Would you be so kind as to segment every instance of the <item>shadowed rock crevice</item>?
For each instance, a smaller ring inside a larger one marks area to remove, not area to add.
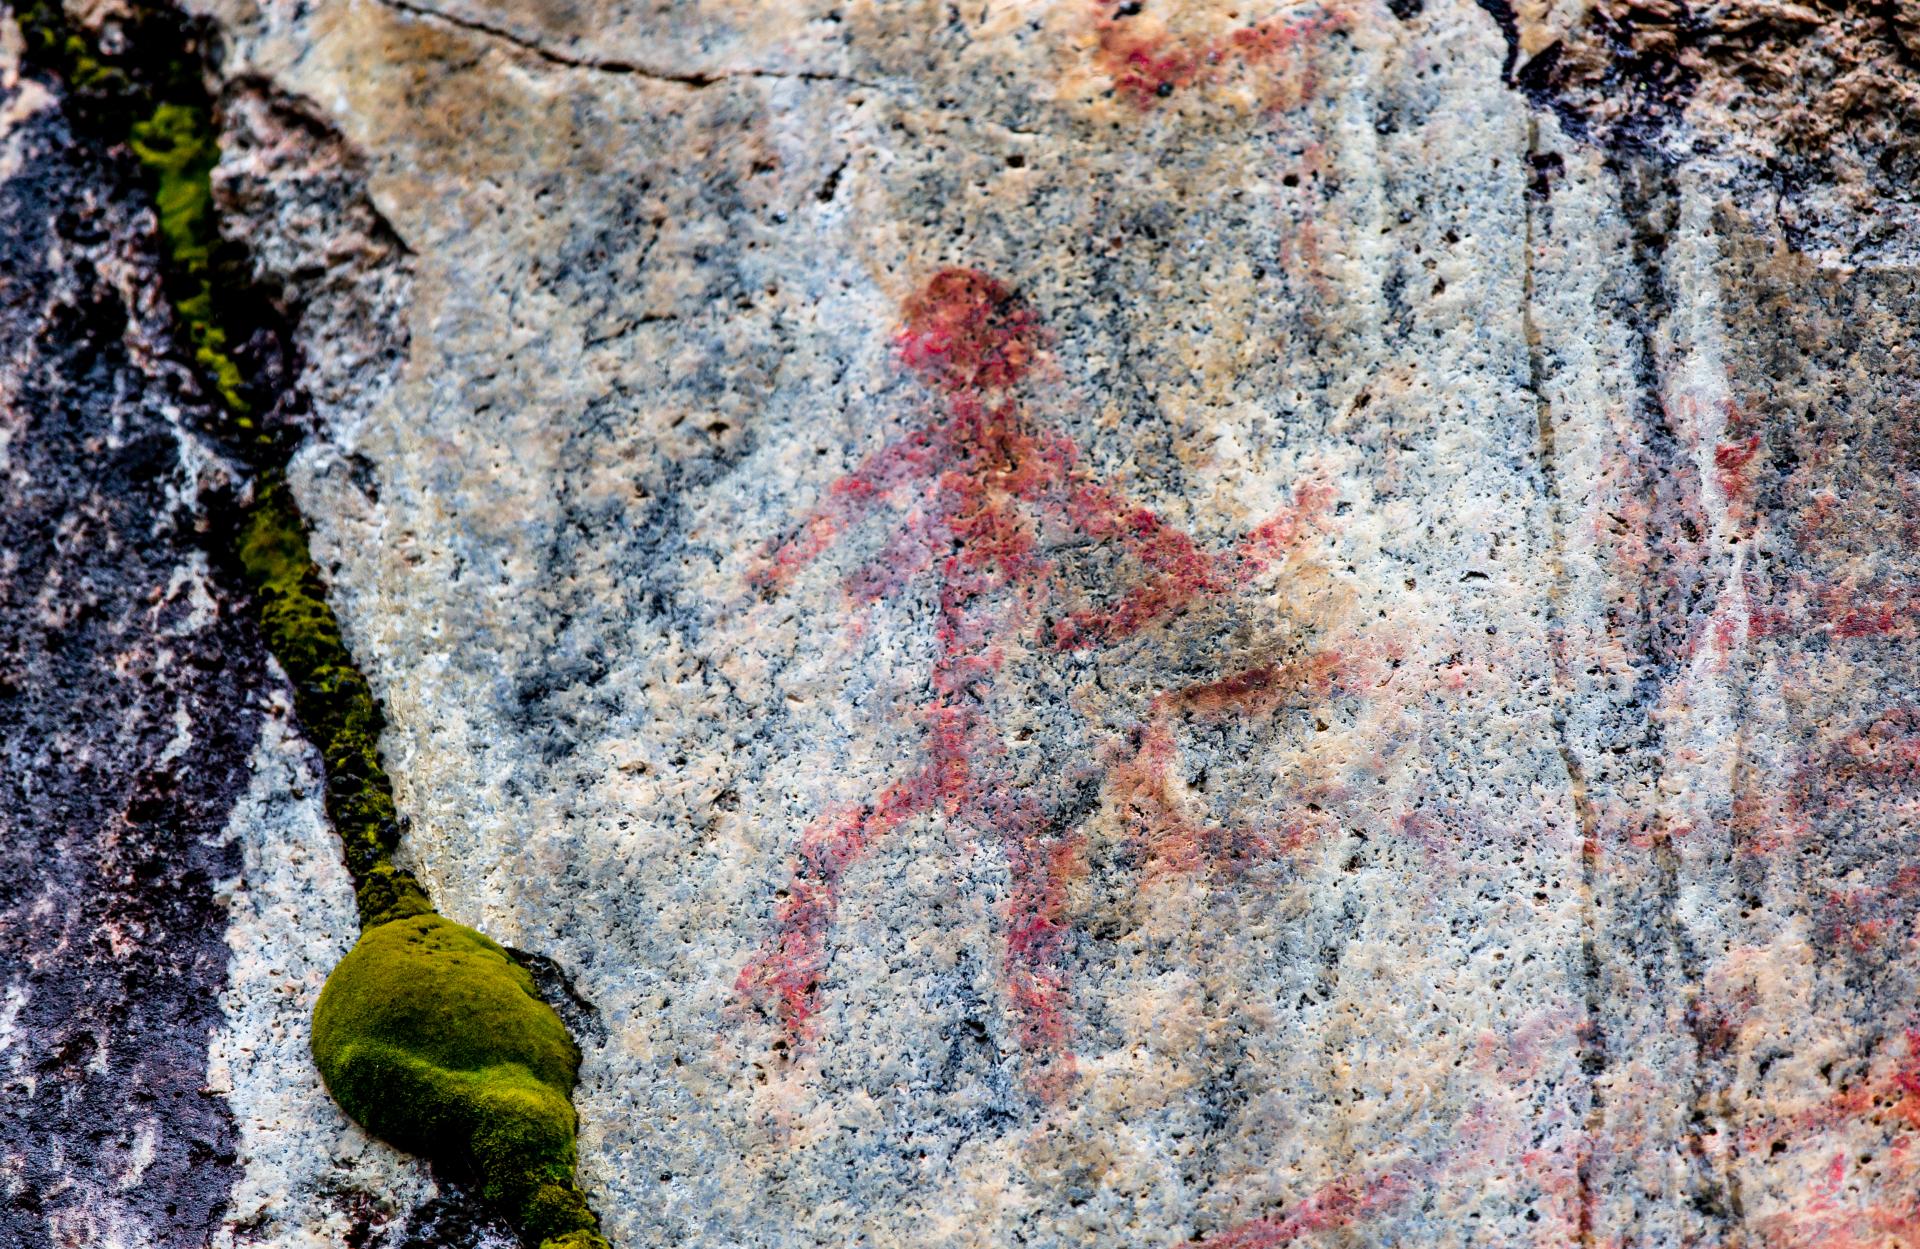
[[[1863,0],[1817,0],[1809,4],[1772,5],[1746,0],[1720,6],[1658,0],[1601,0],[1578,10],[1565,30],[1539,18],[1529,27],[1499,0],[1484,0],[1508,40],[1508,79],[1536,105],[1554,111],[1568,131],[1611,150],[1662,151],[1673,161],[1723,161],[1746,184],[1737,192],[1754,210],[1775,218],[1792,246],[1862,263],[1911,261],[1915,222],[1920,218],[1920,81],[1914,70],[1914,25],[1896,4]],[[1532,52],[1516,69],[1523,48]]]

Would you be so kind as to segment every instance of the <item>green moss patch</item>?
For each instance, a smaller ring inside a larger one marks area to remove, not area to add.
[[[278,470],[268,470],[257,484],[254,502],[242,518],[238,542],[239,561],[253,592],[269,648],[291,678],[301,724],[322,755],[328,777],[327,805],[353,879],[363,928],[432,910],[425,892],[412,875],[394,866],[389,858],[400,836],[390,781],[378,757],[377,740],[384,722],[370,688],[346,648],[319,575],[289,489]]]
[[[200,49],[188,25],[176,14],[156,6],[134,4],[123,17],[122,52],[106,57],[54,0],[39,0],[18,13],[29,62],[61,75],[74,95],[75,110],[112,141],[125,144],[147,173],[167,261],[167,292],[192,351],[193,360],[220,400],[236,432],[249,439],[258,435],[244,372],[232,348],[242,337],[222,314],[236,301],[219,299],[221,288],[244,285],[222,271],[233,266],[219,235],[210,177],[220,155],[211,104],[202,81]]]
[[[584,1197],[574,1183],[576,1116],[569,1099],[580,1057],[559,1017],[537,995],[530,975],[495,941],[435,914],[420,914],[370,927],[329,978],[314,1012],[313,1053],[328,1088],[343,1109],[374,1134],[412,1152],[461,1164],[478,1178],[483,1198],[506,1212],[527,1239],[555,1249],[605,1249]]]
[[[193,346],[195,361],[209,376],[237,425],[246,430],[253,427],[241,369],[231,354],[229,332],[216,317],[212,279],[214,250],[219,240],[211,191],[211,174],[220,154],[209,110],[193,104],[162,101],[132,126],[128,146],[155,178],[155,200],[160,228],[179,291],[172,302]]]

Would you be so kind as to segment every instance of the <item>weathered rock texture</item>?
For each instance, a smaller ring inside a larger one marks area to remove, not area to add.
[[[168,320],[155,227],[134,162],[76,126],[66,100],[18,74],[11,17],[0,61],[0,629],[0,1227],[7,1249],[202,1249],[210,1244],[503,1249],[511,1240],[467,1198],[348,1125],[329,1103],[307,1056],[307,1019],[326,973],[351,944],[356,924],[351,887],[323,813],[310,752],[289,727],[289,698],[222,563],[230,546],[218,532],[245,472],[204,435],[217,424]],[[379,284],[356,282],[357,307]]]
[[[615,1246],[1176,1245],[1906,1246],[1920,1241],[1920,396],[1914,21],[1901,6],[1377,4],[571,4],[206,2],[226,39],[229,220],[294,305],[314,428],[293,475],[350,642],[382,698],[409,859],[446,915],[552,960],[582,1044],[582,1176]],[[321,851],[301,753],[279,727],[258,746],[280,761],[204,800],[250,829],[235,957],[195,971],[258,1048],[209,1131],[252,1152],[194,1178],[201,1213],[241,1244],[321,1243],[355,1200],[403,1209],[427,1181],[364,1140],[316,1171],[339,1122],[288,1037],[351,925],[344,879]],[[8,455],[63,456],[49,433],[15,433]]]
[[[163,301],[156,299],[152,256],[138,245],[138,210],[115,192],[131,173],[76,138],[33,84],[19,84],[9,97],[0,149],[0,477],[0,857],[0,1239],[10,1245],[204,1245],[235,1178],[235,1125],[229,1107],[207,1089],[208,1045],[227,962],[217,887],[238,865],[221,832],[245,772],[263,674],[261,649],[210,590],[208,566],[182,493],[192,495],[194,458],[169,381]]]

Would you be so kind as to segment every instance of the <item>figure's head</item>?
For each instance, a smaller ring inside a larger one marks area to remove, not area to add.
[[[937,273],[905,303],[903,324],[896,337],[902,359],[934,384],[950,391],[997,389],[1013,385],[1026,373],[1037,355],[1042,335],[1038,319],[1028,306],[997,280],[973,268],[948,268]]]

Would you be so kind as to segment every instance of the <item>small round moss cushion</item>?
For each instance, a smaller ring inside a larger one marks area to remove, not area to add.
[[[368,1131],[396,1146],[477,1176],[483,1199],[507,1213],[528,1243],[554,1249],[606,1249],[595,1220],[574,1180],[576,1117],[570,1101],[580,1056],[561,1020],[537,995],[530,975],[498,944],[473,930],[429,912],[387,922],[367,930],[328,978],[315,1009],[311,1043],[318,1068],[337,1103]]]

